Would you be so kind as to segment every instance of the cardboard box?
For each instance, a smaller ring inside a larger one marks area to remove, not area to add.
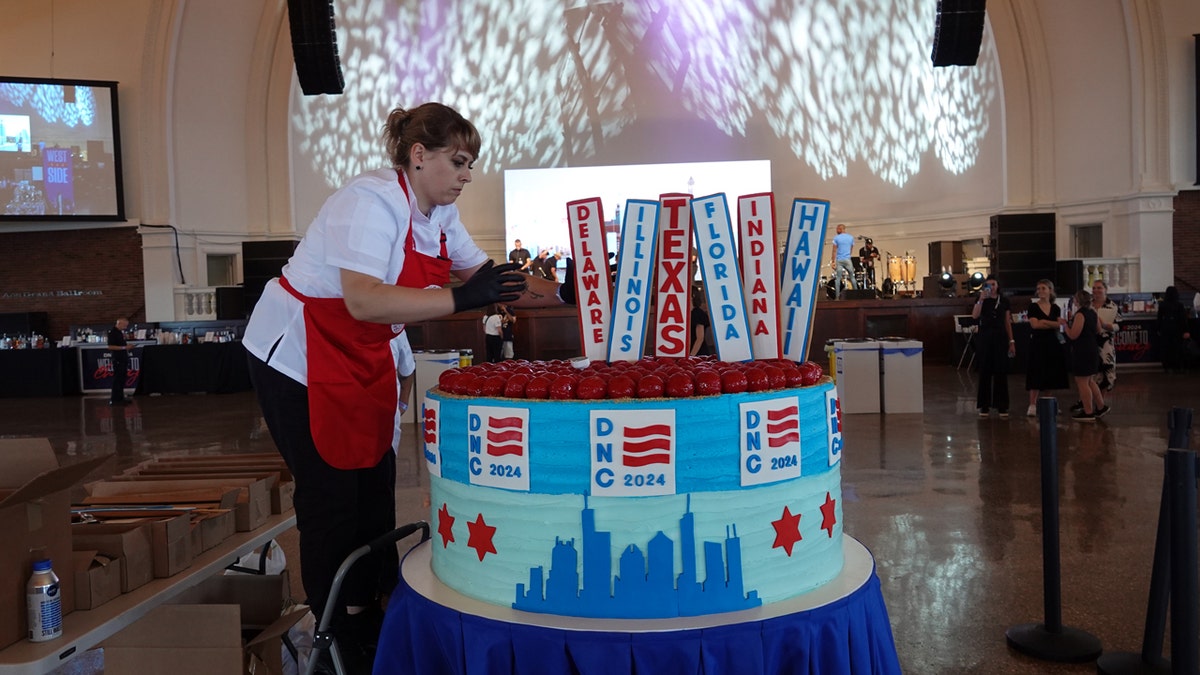
[[[147,519],[151,527],[153,571],[156,578],[170,577],[189,567],[194,556],[191,544],[191,531],[190,518],[187,514],[174,517]]]
[[[100,523],[75,523],[71,526],[73,547],[77,551],[95,550],[108,557],[122,560],[122,568],[120,592],[127,593],[153,580],[153,546],[151,529],[148,523]]]
[[[295,486],[291,473],[280,459],[276,464],[241,462],[228,464],[220,463],[219,458],[206,462],[169,463],[151,460],[129,470],[125,475],[143,477],[152,476],[162,478],[210,478],[218,476],[263,478],[268,480],[272,514],[281,514],[291,510],[293,506]]]
[[[170,604],[156,607],[145,616],[108,639],[104,644],[104,675],[144,675],[148,673],[169,673],[173,675],[243,675],[243,650],[240,626],[240,611],[237,605]]]
[[[73,611],[74,581],[70,527],[70,488],[107,461],[107,456],[60,467],[48,441],[43,438],[0,439],[0,543],[0,640],[0,649],[28,636],[25,585],[31,575],[33,560],[49,557],[60,579],[60,587],[64,598],[63,613]]]
[[[198,533],[200,545],[196,549],[196,536],[193,537],[193,552],[198,553],[209,550],[234,534],[236,530],[235,515],[233,511],[228,509],[208,509],[195,511],[192,516],[192,526],[194,535]]]
[[[236,531],[252,531],[266,522],[270,515],[270,489],[265,478],[250,478],[217,476],[197,478],[178,478],[166,476],[120,476],[112,479],[88,484],[87,504],[112,504],[124,499],[143,504],[157,503],[178,504],[187,503],[181,500],[207,494],[211,504],[211,497],[229,490],[237,491],[234,507]]]
[[[76,610],[89,610],[95,608],[116,597],[121,593],[121,584],[123,564],[121,559],[108,557],[94,550],[88,551],[74,551],[73,556],[73,569],[75,589],[74,606]]]
[[[104,671],[106,675],[122,675],[166,672],[172,675],[227,674],[282,675],[281,637],[310,610],[305,606],[291,607],[284,611],[290,588],[286,572],[280,575],[218,575],[185,592],[171,604],[157,607],[145,617],[104,642]],[[244,635],[257,632],[243,647]]]

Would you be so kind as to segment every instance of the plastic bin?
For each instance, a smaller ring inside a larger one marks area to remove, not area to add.
[[[460,366],[460,350],[426,350],[414,352],[414,360],[416,365],[413,404],[402,418],[402,422],[413,422],[417,420],[421,412],[425,398],[425,392],[429,389],[435,387],[442,372],[450,368],[456,368]]]
[[[834,351],[836,362],[836,387],[839,397],[841,413],[845,414],[868,413],[879,413],[881,409],[880,374],[880,343],[867,339],[835,340]]]
[[[923,413],[923,342],[899,338],[884,338],[879,341],[880,371],[880,386],[882,394],[882,410],[885,414],[896,413]]]

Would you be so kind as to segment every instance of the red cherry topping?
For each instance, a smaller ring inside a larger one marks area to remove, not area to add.
[[[727,370],[721,377],[723,393],[744,393],[747,389],[747,378],[745,374],[739,371],[733,370]]]
[[[661,377],[655,374],[645,374],[637,383],[637,396],[640,398],[657,398],[663,396],[664,383]]]

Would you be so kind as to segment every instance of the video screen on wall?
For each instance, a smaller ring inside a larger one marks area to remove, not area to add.
[[[119,221],[125,218],[120,151],[117,82],[0,77],[0,221]]]
[[[566,204],[571,201],[600,196],[603,205],[608,251],[618,251],[621,214],[629,199],[656,200],[664,193],[690,194],[696,198],[724,192],[732,216],[736,217],[737,200],[739,196],[772,191],[770,160],[702,162],[506,170],[504,174],[505,214],[507,245],[518,239],[534,256],[544,249],[565,254],[571,253]]]

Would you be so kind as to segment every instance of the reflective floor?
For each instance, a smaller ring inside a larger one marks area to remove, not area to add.
[[[906,673],[1093,673],[1095,664],[1057,665],[1023,656],[1006,647],[1005,631],[1014,625],[1044,622],[1039,424],[1023,416],[1026,397],[1021,376],[1010,377],[1014,416],[1007,420],[976,417],[973,376],[948,366],[927,366],[924,372],[924,414],[844,416],[843,498],[846,532],[863,542],[875,555],[902,665]],[[1106,651],[1140,652],[1161,488],[1168,413],[1172,406],[1196,406],[1198,376],[1122,370],[1112,399],[1113,413],[1093,425],[1074,422],[1063,412],[1056,427],[1060,470],[1061,578],[1062,623],[1097,636]],[[0,399],[0,436],[47,436],[62,461],[88,456],[116,455],[105,476],[157,455],[265,452],[274,450],[251,393],[218,395],[140,397],[124,408],[109,408],[104,398]],[[409,428],[398,461],[398,523],[424,519],[427,478]],[[1059,391],[1060,408],[1071,404],[1075,396]],[[294,538],[284,539],[285,548],[294,547]]]

